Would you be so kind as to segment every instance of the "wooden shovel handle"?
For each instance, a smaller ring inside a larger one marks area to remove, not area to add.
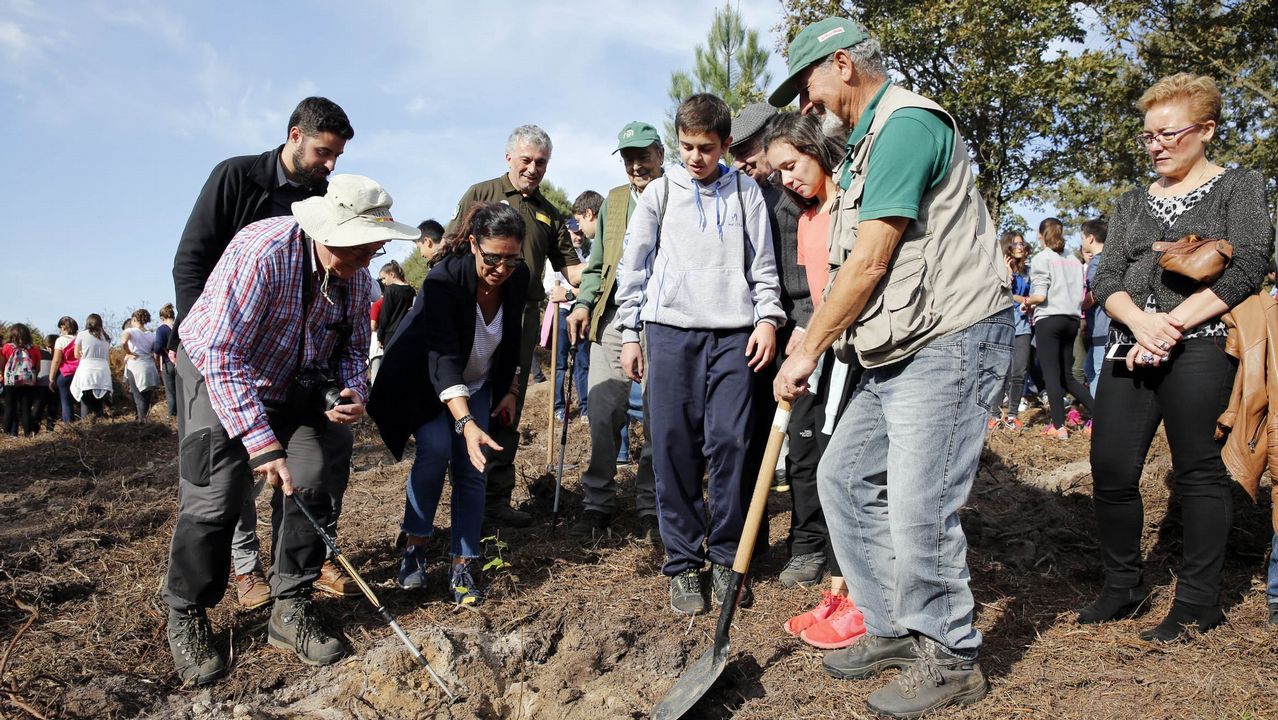
[[[744,575],[748,571],[760,527],[772,481],[780,455],[789,421],[792,407],[790,401],[780,400],[775,412],[764,455],[759,470],[754,490],[733,566],[734,572]]]

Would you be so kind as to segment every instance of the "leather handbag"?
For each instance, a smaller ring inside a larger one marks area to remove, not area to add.
[[[1210,284],[1219,277],[1232,260],[1232,246],[1227,240],[1204,238],[1191,234],[1175,242],[1154,242],[1151,247],[1153,251],[1163,253],[1157,263],[1164,269],[1191,279],[1203,284]]]

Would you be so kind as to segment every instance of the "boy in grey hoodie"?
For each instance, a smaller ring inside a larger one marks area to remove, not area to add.
[[[744,486],[744,458],[754,414],[751,371],[758,372],[774,359],[776,328],[785,321],[769,221],[762,193],[754,180],[718,162],[730,143],[731,112],[723,101],[711,94],[697,94],[680,104],[675,119],[681,161],[641,196],[629,224],[618,274],[616,326],[623,331],[622,368],[632,380],[644,380],[645,373],[660,534],[668,556],[662,572],[671,578],[671,609],[688,615],[707,611],[700,577],[706,557],[710,558],[714,600],[729,601],[731,567],[743,526],[749,488]],[[701,479],[708,471],[709,528]],[[641,332],[646,340],[647,364],[640,346]],[[750,604],[747,586],[740,603]]]

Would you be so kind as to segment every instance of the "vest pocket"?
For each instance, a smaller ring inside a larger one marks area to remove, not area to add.
[[[926,332],[935,326],[936,318],[932,308],[933,298],[927,275],[927,264],[921,253],[911,248],[902,248],[879,293],[871,299],[856,328],[854,335],[855,346],[860,353],[868,353],[900,346],[908,340]]]

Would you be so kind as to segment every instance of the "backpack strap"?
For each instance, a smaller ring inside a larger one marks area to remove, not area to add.
[[[669,179],[668,175],[663,173],[663,197],[661,201],[657,227],[657,235],[656,242],[653,253],[653,261],[655,266],[655,260],[660,247],[663,223],[666,212],[670,190]]]

